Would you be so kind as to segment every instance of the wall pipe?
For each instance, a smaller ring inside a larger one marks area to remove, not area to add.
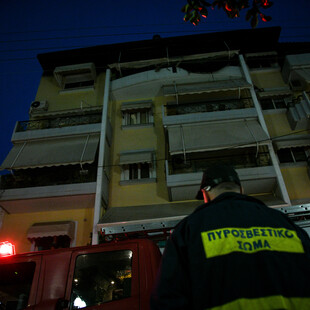
[[[99,239],[98,234],[97,225],[100,219],[100,215],[102,198],[102,188],[104,168],[104,160],[106,141],[106,133],[108,117],[108,109],[110,86],[110,79],[111,73],[110,69],[106,69],[105,85],[103,103],[102,113],[101,128],[100,136],[99,151],[97,173],[96,190],[93,221],[92,241],[92,245],[98,244]]]
[[[272,163],[275,170],[278,182],[280,192],[281,192],[284,202],[290,206],[291,203],[286,186],[280,169],[279,163],[272,144],[269,133],[267,128],[262,110],[257,98],[249,71],[244,59],[243,55],[239,55],[239,59],[242,70],[245,78],[248,83],[251,84],[250,91],[251,96],[258,115],[258,119],[260,124],[267,135],[269,139],[268,144],[268,148]]]

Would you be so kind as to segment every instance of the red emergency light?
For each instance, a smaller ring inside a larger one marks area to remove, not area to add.
[[[15,246],[11,243],[7,241],[3,242],[1,242],[0,245],[0,257],[10,256],[15,254]]]

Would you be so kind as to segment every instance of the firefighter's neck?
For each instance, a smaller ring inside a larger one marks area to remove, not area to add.
[[[223,193],[230,192],[238,193],[242,193],[242,189],[240,186],[240,189],[229,189],[229,190],[217,188],[215,187],[208,191],[205,191],[204,196],[204,202],[206,203],[211,201]]]

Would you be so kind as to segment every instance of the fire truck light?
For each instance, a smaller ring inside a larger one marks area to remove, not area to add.
[[[0,256],[4,257],[6,256],[10,256],[15,254],[15,246],[9,242],[7,241],[3,242],[1,242],[0,245]]]

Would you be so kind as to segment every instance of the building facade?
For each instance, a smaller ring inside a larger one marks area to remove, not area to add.
[[[169,38],[100,46],[38,55],[43,73],[36,97],[29,110],[29,121],[17,121],[12,137],[13,147],[0,167],[13,172],[2,176],[0,202],[2,212],[0,238],[15,243],[19,252],[58,247],[100,243],[100,231],[104,224],[146,221],[190,214],[201,202],[194,200],[204,168],[213,163],[220,162],[233,165],[237,170],[246,194],[254,196],[274,208],[310,203],[310,184],[308,168],[310,97],[310,45],[306,43],[295,44],[279,43],[280,28],[266,28],[253,30],[247,30]]]

